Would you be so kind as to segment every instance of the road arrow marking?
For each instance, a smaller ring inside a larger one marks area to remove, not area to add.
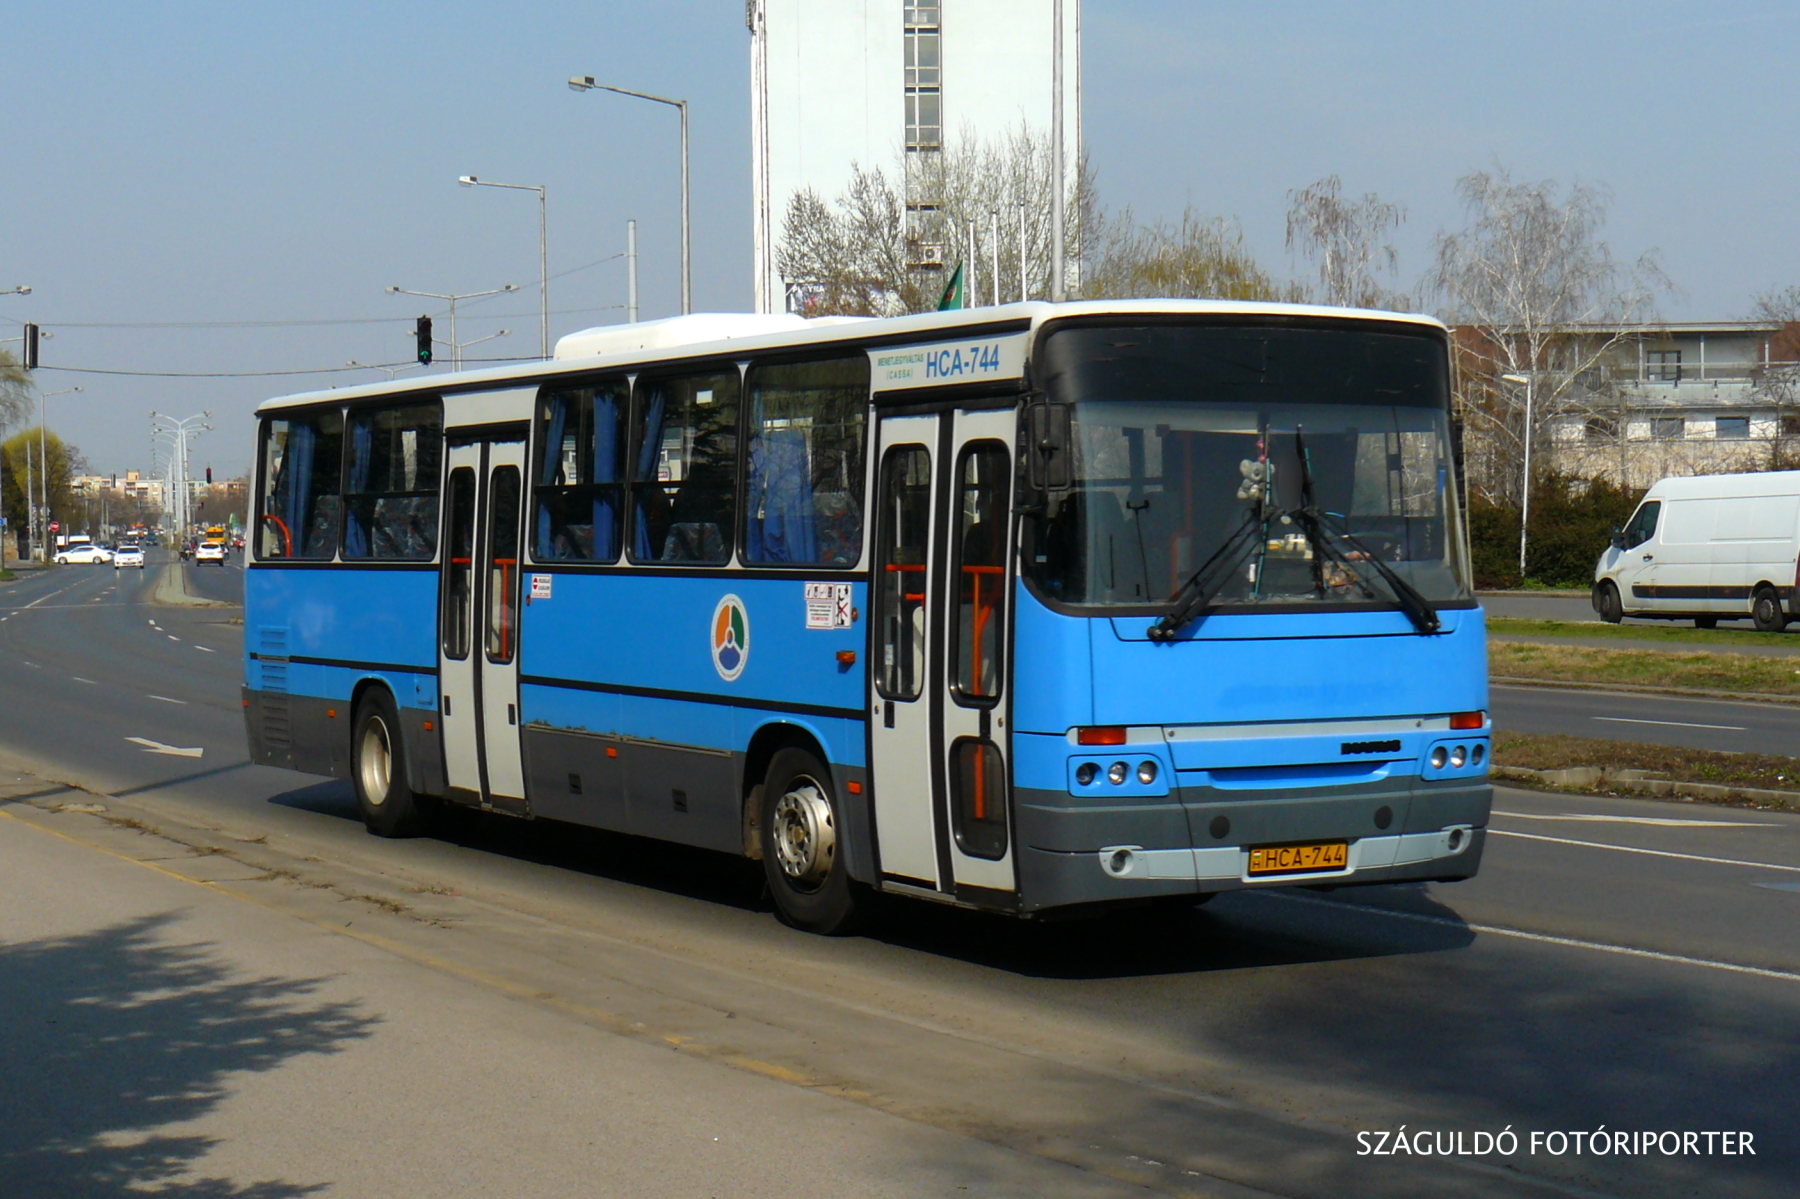
[[[149,739],[138,737],[126,737],[127,741],[145,747],[147,752],[169,755],[198,758],[203,756],[204,751],[203,747],[184,748],[171,746]]]

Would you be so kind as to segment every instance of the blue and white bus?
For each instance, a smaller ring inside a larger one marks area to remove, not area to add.
[[[700,315],[571,334],[547,362],[281,398],[260,407],[254,538],[246,580],[245,713],[253,760],[352,780],[370,830],[404,835],[438,802],[602,828],[761,859],[782,918],[822,933],[848,928],[871,891],[1028,916],[1129,902],[1197,903],[1224,889],[1466,879],[1478,868],[1491,801],[1484,617],[1471,592],[1451,432],[1447,330],[1427,317],[1278,305],[1146,301],[1025,304],[879,320]]]

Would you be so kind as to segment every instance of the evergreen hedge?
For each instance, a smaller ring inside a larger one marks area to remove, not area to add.
[[[1596,561],[1608,545],[1612,529],[1626,524],[1644,492],[1600,479],[1593,480],[1551,472],[1535,480],[1532,495],[1525,586],[1586,588],[1591,585]],[[1469,515],[1472,567],[1478,589],[1510,589],[1523,585],[1518,572],[1519,512],[1516,506],[1493,504],[1472,496]]]

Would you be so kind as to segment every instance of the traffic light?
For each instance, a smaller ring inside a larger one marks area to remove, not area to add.
[[[428,366],[432,361],[433,352],[432,345],[432,322],[430,317],[421,315],[417,320],[415,332],[418,362]]]
[[[23,365],[25,369],[36,369],[39,364],[40,327],[34,323],[26,323],[23,327]]]
[[[211,486],[213,482],[212,473],[212,469],[209,464],[205,470],[205,478],[207,486]]]

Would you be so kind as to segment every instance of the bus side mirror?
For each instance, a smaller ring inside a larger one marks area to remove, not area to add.
[[[1066,490],[1071,484],[1070,444],[1071,424],[1068,405],[1044,402],[1031,405],[1029,409],[1028,438],[1029,477],[1032,487],[1038,490]]]
[[[1623,550],[1627,548],[1623,532],[1619,527],[1615,526],[1611,532],[1611,544],[1613,548]]]

